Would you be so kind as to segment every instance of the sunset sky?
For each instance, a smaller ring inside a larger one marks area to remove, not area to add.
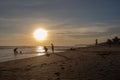
[[[74,45],[79,44],[90,44],[95,43],[95,38],[99,39],[99,43],[104,41],[108,38],[112,38],[112,37],[116,36],[120,37],[120,0],[0,0],[0,46],[5,46],[12,45],[10,46],[21,45],[50,45],[51,42],[55,44],[55,45],[66,46]],[[40,29],[38,28],[42,28],[48,31],[48,35],[45,41],[36,41],[33,36],[33,32],[37,29]]]

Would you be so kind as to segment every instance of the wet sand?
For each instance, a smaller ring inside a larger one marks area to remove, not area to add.
[[[1,62],[0,65],[0,80],[120,80],[120,48],[118,47],[114,47],[110,48],[106,47],[88,47],[86,48],[81,48],[73,50],[67,50],[64,52],[47,55],[31,58],[19,60],[10,61],[6,62]]]

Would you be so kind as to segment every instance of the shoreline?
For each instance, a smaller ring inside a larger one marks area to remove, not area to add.
[[[52,54],[57,54],[55,53],[60,54],[65,53],[73,51],[73,52],[77,50],[80,50],[82,52],[86,52],[90,53],[88,52],[92,53],[90,52],[95,53],[99,53],[104,52],[102,53],[106,52],[110,52],[113,53],[114,52],[119,53],[120,52],[120,48],[116,47],[109,47],[111,48],[107,47],[101,46],[100,47],[96,47],[96,50],[95,47],[85,47],[73,48],[73,50],[70,49],[72,48],[68,49],[64,49],[64,51],[52,53],[47,53],[51,55]],[[46,56],[45,52],[44,55],[36,56],[24,58],[19,59],[11,60],[0,62],[0,63],[4,63],[11,62],[24,60],[33,59],[39,57],[39,58],[45,56]],[[33,54],[34,54],[34,53],[33,52]]]
[[[34,53],[24,53],[10,56],[1,58],[0,61],[1,59],[0,63],[3,62],[11,61],[25,59],[35,57],[44,56],[46,53],[44,52],[38,52]],[[65,51],[57,51],[54,53],[60,53]],[[50,54],[53,54],[51,52],[47,52]]]
[[[40,55],[40,56],[27,57],[27,58],[15,59],[15,60],[8,60],[8,61],[3,61],[3,62],[0,62],[1,63],[15,62],[15,61],[24,61],[24,60],[34,59],[35,58],[45,57],[46,56],[46,53],[43,54],[43,55]],[[61,53],[65,53],[67,50],[69,50],[69,49],[65,49],[61,51],[57,51],[55,53],[52,53],[50,52],[48,54],[52,55],[52,54],[61,54]],[[22,54],[18,54],[18,55],[22,55]],[[39,53],[38,51],[37,53]],[[32,53],[30,53],[31,55]],[[35,54],[38,55],[38,54]],[[23,53],[24,54],[24,53]],[[34,54],[34,53],[33,53]],[[29,54],[28,54],[29,55]]]
[[[10,48],[9,50],[6,46],[5,49],[0,49],[1,55],[0,54],[1,58],[0,56],[0,62],[4,62],[13,60],[18,59],[22,59],[36,56],[40,56],[45,54],[45,52],[41,51],[42,49],[42,47],[40,46],[36,47],[29,47],[31,48],[27,47],[23,48],[25,47],[19,47],[19,51],[18,49],[19,52],[22,51],[22,55],[21,53],[19,53],[16,55],[14,55],[13,48],[12,47],[8,47]],[[61,46],[61,48],[57,47],[55,50],[55,53],[62,52],[66,49],[63,48],[63,50]],[[52,50],[51,52],[50,46],[48,52],[48,53],[52,53]]]

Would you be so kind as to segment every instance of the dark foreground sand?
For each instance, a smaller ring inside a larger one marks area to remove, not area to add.
[[[36,57],[27,59],[11,61],[0,63],[0,80],[120,80],[120,48],[115,48],[97,47],[91,47],[89,48],[83,48],[72,50],[73,51],[68,50],[64,52],[52,54],[47,56]]]

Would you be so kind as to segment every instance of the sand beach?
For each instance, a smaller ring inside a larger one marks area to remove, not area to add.
[[[120,80],[120,75],[119,77],[120,71],[120,48],[118,47],[111,47],[113,48],[105,47],[87,47],[83,48],[79,48],[71,50],[67,50],[63,52],[46,55],[30,58],[18,60],[9,61],[0,63],[0,80]]]
[[[0,0],[0,80],[120,80],[120,0]]]

